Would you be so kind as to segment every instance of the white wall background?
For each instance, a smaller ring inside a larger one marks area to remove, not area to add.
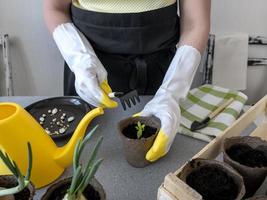
[[[13,71],[15,90],[15,95],[62,95],[63,91],[63,61],[53,41],[44,24],[42,13],[42,0],[29,0],[25,1],[17,0],[0,0],[0,34],[7,33],[11,36],[11,48]],[[258,35],[267,36],[267,0],[212,0],[212,28],[211,32],[217,34],[237,32],[245,32],[254,35]],[[249,96],[250,102],[254,102],[266,94],[267,94],[267,67],[254,67],[248,69],[248,89],[244,92]],[[256,55],[260,57],[267,56],[267,47],[250,48],[250,56]]]
[[[15,95],[61,95],[62,91],[63,65],[63,61],[52,39],[45,26],[42,14],[42,0],[0,0],[0,34],[7,33],[10,35],[11,48],[11,60],[13,68],[14,86]]]

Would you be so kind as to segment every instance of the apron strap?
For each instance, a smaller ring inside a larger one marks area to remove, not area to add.
[[[132,76],[131,75],[130,84],[130,88],[138,90],[139,94],[145,94],[145,93],[147,86],[147,64],[144,58],[142,57],[136,57],[134,60],[136,70],[136,75]]]

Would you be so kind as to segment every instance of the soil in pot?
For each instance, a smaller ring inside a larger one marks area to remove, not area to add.
[[[190,161],[186,164],[178,175],[177,175],[179,179],[186,183],[190,186],[188,199],[195,199],[196,195],[198,200],[200,194],[203,200],[241,200],[245,193],[245,188],[243,179],[240,174],[229,165],[223,162],[201,158],[197,158]],[[197,192],[199,194],[194,194]]]
[[[150,161],[145,160],[146,154],[153,144],[161,125],[160,120],[153,116],[151,117],[131,117],[123,120],[118,123],[118,128],[121,139],[122,139],[123,147],[124,154],[128,163],[133,166],[139,168],[144,167],[152,163],[148,162]],[[138,122],[145,125],[145,127],[141,137],[138,139],[137,135],[137,131],[136,127]]]
[[[47,200],[62,200],[66,194],[70,186],[70,182],[69,182],[62,185],[58,188],[57,188],[52,192]],[[98,192],[90,185],[89,185],[82,194],[89,200],[100,200],[100,196]]]
[[[60,181],[51,186],[44,195],[43,194],[42,200],[62,200],[66,194],[68,189],[69,189],[71,182],[71,178],[69,178]],[[84,197],[89,200],[104,200],[106,199],[104,190],[101,184],[95,179],[94,178],[91,182],[91,184],[87,186],[83,193]]]
[[[257,149],[253,149],[253,148],[246,144],[236,144],[227,149],[226,152],[230,158],[234,160],[243,165],[245,165],[249,167],[267,167],[267,155],[262,151]]]
[[[246,136],[242,137],[238,137],[226,138],[223,143],[223,149],[224,161],[229,164],[239,172],[243,177],[246,189],[246,193],[245,198],[253,196],[262,184],[266,177],[267,173],[267,142],[258,137]]]
[[[29,184],[25,189],[20,192],[16,194],[14,194],[15,200],[32,200],[33,198],[34,193],[34,189],[33,185]],[[18,185],[17,181],[15,177],[6,175],[7,176],[0,176],[0,187],[3,188],[10,188],[14,187]]]
[[[233,178],[223,171],[217,168],[210,166],[204,166],[206,167],[202,167],[188,175],[186,179],[186,183],[200,194],[202,195],[203,199],[208,200],[235,200],[238,194],[238,190],[237,186],[234,181]]]

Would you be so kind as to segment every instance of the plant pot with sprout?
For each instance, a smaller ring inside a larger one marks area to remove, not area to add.
[[[234,137],[225,139],[223,143],[223,147],[224,161],[229,164],[239,172],[243,176],[245,184],[246,190],[246,197],[250,197],[254,195],[265,179],[267,174],[267,142],[257,137],[246,136],[244,137]]]
[[[15,161],[11,160],[7,153],[3,153],[0,149],[0,158],[1,158],[3,162],[11,172],[14,175],[4,175],[0,176],[0,200],[32,200],[35,192],[35,187],[31,184],[30,179],[32,167],[32,152],[30,143],[28,143],[28,167],[26,175],[24,176],[18,167]]]
[[[83,142],[81,139],[77,142],[74,154],[73,161],[73,176],[67,179],[62,180],[56,183],[47,189],[46,193],[42,196],[41,200],[106,200],[106,196],[104,190],[102,186],[94,177],[94,176],[103,160],[101,159],[96,160],[97,153],[102,142],[103,138],[101,137],[97,142],[90,156],[86,165],[82,165],[80,162],[80,157],[84,148],[87,143],[92,137],[97,127],[96,127],[84,138]]]
[[[159,119],[153,116],[151,117],[137,117],[133,117],[127,118],[119,122],[118,125],[119,134],[121,138],[123,145],[124,154],[128,163],[135,167],[145,167],[151,163],[145,159],[146,154],[151,147],[159,131],[161,123]]]
[[[239,173],[230,166],[228,164],[214,160],[210,160],[198,158],[191,161],[187,163],[187,164],[183,169],[179,176],[179,178],[196,191],[201,195],[203,199],[208,200],[241,200],[245,193],[245,189],[243,179]]]

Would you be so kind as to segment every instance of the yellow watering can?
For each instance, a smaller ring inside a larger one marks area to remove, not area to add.
[[[45,131],[26,110],[19,105],[14,103],[0,103],[0,148],[7,153],[16,162],[20,169],[25,175],[28,163],[27,152],[27,142],[30,142],[33,150],[33,164],[31,180],[37,188],[43,187],[56,180],[72,162],[75,145],[78,139],[84,136],[87,127],[91,120],[97,116],[104,113],[103,108],[96,108],[85,115],[78,125],[70,141],[64,147],[57,147],[57,146]],[[0,174],[11,174],[1,161],[0,164]]]

